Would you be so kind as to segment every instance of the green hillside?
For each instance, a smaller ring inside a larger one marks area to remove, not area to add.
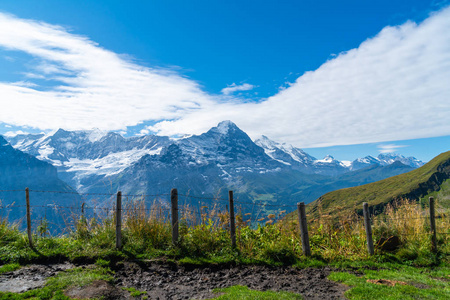
[[[332,214],[338,210],[341,212],[361,211],[363,202],[367,202],[375,211],[380,212],[386,204],[396,199],[402,198],[419,200],[425,196],[439,191],[441,186],[446,180],[450,178],[450,151],[439,155],[423,166],[410,172],[395,176],[379,181],[364,185],[351,188],[347,188],[327,193],[308,205],[307,210],[312,218],[317,218],[320,209],[321,214]]]

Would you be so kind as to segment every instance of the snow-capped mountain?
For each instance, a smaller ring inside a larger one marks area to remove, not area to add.
[[[206,133],[172,141],[157,154],[147,154],[143,156],[130,166],[119,173],[96,178],[85,185],[85,191],[92,193],[100,192],[105,190],[105,182],[111,190],[120,189],[126,193],[137,194],[165,194],[173,187],[199,195],[212,195],[232,187],[236,191],[248,190],[248,184],[255,178],[260,178],[273,173],[280,174],[284,171],[285,165],[267,156],[262,148],[256,145],[244,131],[240,130],[233,122],[225,121],[212,128]]]
[[[62,178],[78,189],[82,189],[85,184],[90,181],[91,177],[101,177],[118,173],[130,166],[146,154],[159,154],[163,147],[168,145],[171,140],[167,137],[162,137],[151,135],[129,138],[125,138],[116,133],[110,132],[103,132],[99,130],[83,131],[66,131],[60,128],[58,131],[46,135],[42,134],[36,135],[18,135],[10,139],[10,143],[16,148],[27,153],[35,156],[39,159],[50,163],[58,168]]]
[[[63,226],[64,220],[61,216],[66,213],[64,216],[67,217],[67,210],[62,208],[57,211],[51,208],[55,206],[65,207],[77,205],[81,199],[69,185],[58,178],[57,171],[55,167],[48,163],[14,148],[0,135],[0,207],[0,218],[7,218],[11,223],[24,218],[25,214],[25,188],[30,188],[30,201],[32,208],[32,218],[35,222],[38,215],[41,219],[44,215],[54,223]],[[61,194],[33,192],[37,190],[68,192],[63,198]],[[20,226],[24,225],[23,221]],[[58,230],[55,226],[54,230]]]
[[[415,168],[421,167],[425,163],[413,157],[405,157],[402,155],[391,153],[387,153],[389,154],[382,154],[378,155],[377,159],[382,163],[379,164],[384,165],[389,165],[397,161],[398,161],[404,164],[412,167]]]
[[[371,156],[367,156],[363,158],[359,158],[351,162],[349,161],[340,161],[329,155],[328,155],[322,159],[317,159],[311,156],[302,150],[291,145],[278,143],[271,140],[267,136],[262,136],[262,138],[255,140],[255,143],[264,149],[265,153],[272,158],[286,165],[302,170],[303,172],[334,176],[348,172],[362,169],[372,165],[377,165],[386,166],[398,161],[408,166],[415,168],[422,166],[425,163],[413,157],[404,157],[403,155],[395,154],[381,154],[376,158]]]
[[[211,128],[209,131],[200,135],[194,135],[185,139],[178,140],[176,143],[181,148],[184,153],[188,154],[198,162],[205,164],[214,163],[220,168],[238,172],[245,170],[249,172],[262,172],[279,167],[280,163],[266,155],[263,149],[254,143],[247,134],[230,121],[223,121],[216,127]]]
[[[263,148],[265,153],[271,158],[284,164],[290,166],[308,170],[316,159],[305,152],[302,149],[296,148],[291,145],[283,143],[278,143],[269,139],[269,138],[263,135],[260,139],[255,140],[255,144]]]
[[[363,158],[359,158],[351,162],[348,168],[352,171],[362,169],[375,164],[383,166],[387,166],[392,164],[395,162],[400,162],[405,165],[415,168],[421,167],[425,163],[413,157],[405,157],[399,154],[390,153],[388,154],[381,154],[376,157],[371,156],[367,156]]]
[[[61,129],[51,134],[19,135],[10,139],[10,143],[15,147],[57,167],[60,178],[76,188],[80,192],[114,192],[119,189],[129,193],[165,193],[173,187],[182,189],[195,190],[199,193],[210,193],[222,189],[232,188],[256,199],[258,194],[277,195],[287,200],[293,194],[299,196],[310,187],[316,187],[315,192],[308,195],[320,192],[319,186],[331,181],[339,182],[333,186],[347,186],[349,183],[338,181],[339,176],[374,165],[385,166],[394,161],[400,161],[416,167],[422,163],[418,160],[397,155],[381,155],[377,158],[368,157],[349,162],[343,162],[328,156],[322,159],[316,159],[302,150],[289,145],[275,142],[264,136],[253,142],[247,134],[230,121],[223,121],[205,133],[175,140],[165,137],[150,135],[127,138],[115,133],[96,130],[86,131],[66,131]],[[379,180],[393,174],[392,170],[384,172],[381,168],[372,180]],[[357,184],[358,180],[353,179],[351,184]],[[263,199],[271,199],[268,195]],[[306,197],[306,201],[314,200]],[[365,177],[360,174],[358,178]]]

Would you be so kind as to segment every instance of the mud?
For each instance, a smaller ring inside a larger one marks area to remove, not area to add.
[[[124,299],[135,299],[129,295],[129,293],[119,288],[114,286],[107,282],[102,280],[98,280],[87,286],[82,288],[80,287],[73,287],[68,289],[64,294],[69,297],[75,299],[101,299],[105,300]]]
[[[33,289],[39,288],[44,286],[46,279],[68,269],[74,268],[74,265],[67,263],[66,264],[44,265],[33,265],[27,266],[15,271],[11,272],[4,273],[0,275],[0,292],[8,292],[21,293]]]
[[[220,294],[212,293],[214,289],[240,285],[247,286],[251,289],[263,291],[286,291],[300,294],[306,299],[345,299],[343,294],[348,287],[328,280],[327,277],[333,269],[329,268],[312,268],[300,269],[289,267],[212,265],[205,267],[191,266],[158,261],[154,262],[138,263],[129,262],[119,263],[112,268],[114,272],[114,281],[112,285],[103,281],[97,281],[87,287],[81,288],[71,288],[64,293],[72,298],[84,298],[101,297],[105,299],[137,299],[141,297],[131,297],[129,293],[121,288],[134,288],[139,291],[148,293],[142,295],[152,299],[206,299],[216,297]],[[12,272],[5,273],[0,275],[0,291],[8,291],[18,293],[43,286],[46,279],[68,269],[74,268],[76,266],[68,264],[44,265],[31,265]]]
[[[115,272],[116,286],[133,287],[140,291],[146,291],[149,299],[206,299],[219,296],[212,291],[217,288],[224,288],[236,285],[247,286],[251,289],[263,291],[286,291],[300,294],[306,299],[345,299],[343,293],[348,287],[328,280],[327,277],[333,269],[327,268],[312,268],[300,269],[289,267],[249,266],[212,266],[199,268],[190,266],[182,266],[166,264],[149,264],[144,266],[133,263],[125,263],[118,266]]]

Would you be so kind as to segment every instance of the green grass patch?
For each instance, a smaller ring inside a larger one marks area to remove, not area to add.
[[[8,264],[1,266],[0,267],[0,274],[17,270],[18,269],[21,267],[20,264],[16,263],[11,263],[13,264]]]
[[[300,299],[304,298],[300,295],[296,294],[287,292],[280,292],[266,291],[264,292],[260,291],[252,290],[245,286],[235,286],[227,288],[214,290],[215,293],[225,293],[214,299],[227,300],[237,299],[248,300],[283,300]]]
[[[16,300],[23,299],[41,299],[45,300],[50,299],[54,300],[71,299],[64,295],[64,290],[73,286],[84,287],[96,280],[103,280],[112,282],[113,278],[108,271],[102,268],[90,269],[76,268],[61,273],[54,277],[50,277],[43,288],[28,291],[21,294],[5,292],[0,292],[0,299]]]
[[[138,297],[144,295],[148,294],[147,293],[146,291],[140,291],[135,289],[135,288],[132,287],[128,288],[124,287],[121,289],[127,291],[131,294],[129,295],[133,297]]]
[[[396,269],[391,265],[389,269],[373,270],[363,270],[364,275],[360,276],[344,272],[334,272],[329,275],[328,279],[346,284],[353,287],[344,294],[349,299],[444,299],[450,299],[450,283],[448,279],[450,275],[450,268],[445,266],[433,269],[402,266]],[[386,280],[396,284],[394,286],[378,284],[371,282],[367,280]]]

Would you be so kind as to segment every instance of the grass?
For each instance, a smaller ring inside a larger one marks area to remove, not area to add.
[[[218,297],[213,299],[226,300],[240,299],[245,300],[280,300],[303,299],[300,295],[287,292],[279,292],[267,291],[265,292],[252,290],[247,287],[243,286],[234,286],[229,288],[221,289],[217,289],[213,291],[216,293],[224,293]]]
[[[212,210],[207,214],[202,214],[201,220],[190,219],[185,214],[180,225],[180,240],[176,246],[172,245],[170,224],[166,218],[145,208],[143,204],[135,205],[133,209],[127,209],[123,224],[123,250],[115,249],[115,223],[110,217],[103,220],[78,220],[76,230],[68,235],[57,237],[44,237],[34,234],[34,248],[29,248],[26,234],[7,222],[0,222],[0,264],[24,264],[36,262],[68,260],[74,262],[95,262],[99,265],[129,259],[150,259],[161,258],[193,264],[223,263],[313,266],[328,264],[344,264],[348,262],[364,262],[368,264],[384,261],[393,261],[421,266],[430,266],[450,262],[450,218],[445,216],[437,220],[438,242],[438,253],[432,253],[431,246],[428,211],[421,203],[405,200],[401,200],[386,206],[385,211],[373,219],[373,238],[377,247],[375,256],[371,257],[367,254],[365,232],[362,218],[355,213],[348,215],[339,212],[337,220],[323,215],[318,222],[310,223],[309,234],[313,258],[303,257],[298,224],[295,219],[286,219],[282,222],[268,223],[252,228],[238,216],[237,221],[237,248],[232,250],[228,227],[229,215]],[[380,239],[398,236],[400,241],[399,249],[392,252],[382,251]],[[436,209],[441,209],[438,201]]]
[[[44,288],[18,295],[5,293],[0,294],[2,299],[27,299],[33,297],[40,299],[66,299],[62,293],[70,284],[83,285],[98,279],[111,280],[109,268],[119,261],[128,260],[162,259],[190,265],[221,264],[252,264],[291,265],[299,267],[321,267],[329,265],[343,269],[349,268],[362,270],[362,277],[346,273],[333,273],[330,278],[353,286],[347,293],[349,298],[360,299],[368,295],[374,299],[386,293],[392,299],[404,299],[399,296],[424,298],[431,297],[444,299],[448,294],[449,284],[448,280],[450,257],[450,218],[446,217],[437,220],[438,232],[438,253],[432,252],[429,231],[428,208],[419,202],[400,200],[386,206],[384,213],[373,219],[373,235],[375,243],[382,238],[398,236],[400,240],[399,249],[390,252],[382,250],[378,245],[374,257],[367,254],[365,232],[361,217],[355,213],[349,214],[343,211],[337,213],[337,217],[322,216],[317,222],[310,223],[309,232],[312,257],[303,257],[298,225],[295,219],[286,218],[282,221],[251,227],[239,214],[236,220],[237,248],[231,248],[228,225],[229,215],[213,209],[198,216],[183,215],[180,224],[180,240],[176,246],[172,246],[170,222],[160,209],[148,210],[143,203],[134,203],[125,210],[122,233],[124,246],[122,250],[115,249],[115,223],[113,218],[77,220],[75,230],[68,235],[57,237],[44,237],[34,233],[34,248],[29,248],[26,234],[4,220],[0,222],[0,273],[11,271],[23,264],[65,260],[81,263],[96,263],[96,270],[78,270],[63,273],[49,280]],[[236,287],[223,290],[225,299],[243,299],[239,293],[248,294],[249,299],[298,299],[296,295],[263,293],[249,290],[244,287]],[[386,279],[410,282],[417,285],[387,287],[367,282],[366,279]],[[419,288],[417,284],[422,284],[426,289]],[[369,271],[371,267],[380,271]]]
[[[422,203],[424,207],[427,206],[428,200],[431,196],[441,203],[442,209],[448,211],[449,208],[450,210],[450,179],[446,179],[441,185],[439,191],[435,191],[431,192],[425,196],[420,198],[420,202]],[[442,213],[439,211],[437,211],[437,214]]]
[[[352,288],[345,292],[345,296],[350,299],[450,299],[450,285],[448,281],[448,276],[450,276],[450,270],[449,266],[433,269],[402,266],[398,268],[375,270],[363,270],[363,275],[359,276],[345,272],[334,272],[329,275],[329,279],[351,286]],[[373,283],[384,279],[386,283],[396,284],[393,286]]]
[[[307,206],[307,211],[313,219],[319,218],[321,214],[329,215],[338,210],[348,214],[349,212],[362,209],[362,202],[368,202],[370,206],[383,205],[388,203],[395,199],[407,197],[410,193],[419,189],[427,183],[433,175],[441,170],[446,162],[450,160],[450,151],[439,155],[423,166],[410,172],[388,178],[380,181],[351,188],[342,189],[325,194],[317,200]],[[424,191],[422,197],[430,192],[432,191]]]
[[[10,263],[12,264],[8,264],[1,266],[0,267],[0,274],[17,270],[18,269],[21,267],[20,264],[16,263]]]
[[[21,293],[0,292],[0,299],[14,300],[25,299],[40,299],[45,300],[50,299],[54,300],[71,299],[64,295],[64,290],[70,287],[84,287],[96,280],[103,280],[111,282],[113,279],[108,270],[102,268],[90,269],[75,268],[74,269],[59,273],[58,275],[49,279],[43,288],[36,289]]]
[[[141,291],[137,290],[134,288],[133,287],[129,288],[123,287],[122,289],[129,292],[131,297],[137,297],[142,296],[147,294],[147,292],[145,291]]]

